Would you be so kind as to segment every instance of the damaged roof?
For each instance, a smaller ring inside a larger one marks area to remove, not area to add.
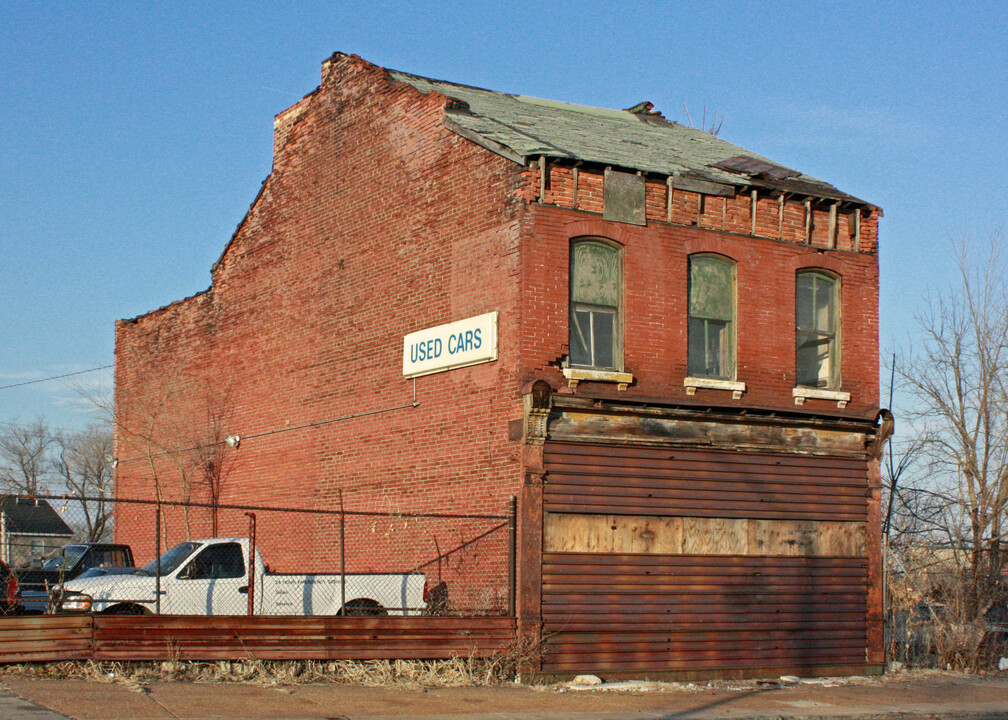
[[[542,156],[673,176],[673,186],[718,195],[731,195],[741,188],[763,187],[795,194],[871,206],[865,201],[842,192],[830,184],[781,165],[702,131],[671,121],[651,111],[651,103],[641,103],[630,110],[612,110],[577,105],[481,89],[389,70],[390,78],[409,84],[423,93],[435,91],[457,101],[447,106],[445,124],[457,133],[523,165]]]

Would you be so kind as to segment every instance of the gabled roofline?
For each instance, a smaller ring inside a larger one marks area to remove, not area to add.
[[[270,180],[276,172],[275,162],[277,158],[274,156],[270,172],[262,182],[256,195],[233,232],[218,258],[211,267],[211,277],[213,277],[224,259],[233,243],[238,236],[249,219],[252,212],[255,208],[264,192]],[[274,133],[276,125],[276,119],[288,112],[293,108],[316,95],[321,90],[321,84],[305,95],[297,102],[274,116]]]

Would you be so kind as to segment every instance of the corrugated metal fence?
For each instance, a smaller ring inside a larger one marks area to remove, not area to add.
[[[0,618],[0,663],[73,660],[220,660],[367,659],[388,658],[411,659],[442,659],[454,657],[489,657],[506,649],[515,638],[515,620],[508,617],[353,617],[139,616],[64,615]]]

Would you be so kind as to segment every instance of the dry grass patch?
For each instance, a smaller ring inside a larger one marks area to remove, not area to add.
[[[198,662],[175,658],[159,662],[117,662],[71,661],[0,666],[0,675],[18,675],[41,678],[73,679],[134,685],[154,681],[174,681],[220,683],[229,682],[271,685],[292,685],[312,683],[341,683],[372,687],[399,686],[419,688],[439,687],[492,686],[514,679],[522,662],[529,656],[529,649],[521,642],[489,658],[455,658],[440,660],[404,660],[264,661],[250,658],[234,661]]]

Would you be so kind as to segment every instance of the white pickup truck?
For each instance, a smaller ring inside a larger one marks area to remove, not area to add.
[[[117,614],[216,615],[243,615],[249,613],[249,594],[253,599],[253,615],[406,615],[422,613],[425,606],[425,576],[419,573],[288,574],[268,572],[256,548],[251,576],[248,567],[250,545],[247,538],[212,538],[182,542],[151,563],[131,574],[77,578],[54,588],[51,606],[55,612],[87,612]]]

